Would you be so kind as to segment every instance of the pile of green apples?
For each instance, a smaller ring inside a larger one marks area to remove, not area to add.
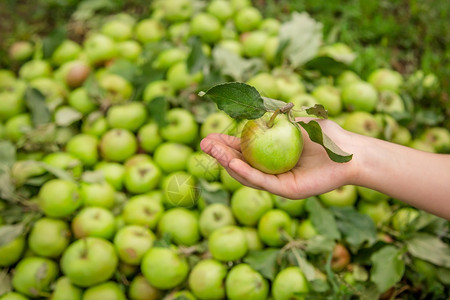
[[[81,43],[66,38],[55,45],[48,54],[47,44],[36,41],[18,41],[9,48],[13,70],[0,69],[0,299],[169,299],[303,299],[309,295],[330,295],[331,288],[320,290],[311,285],[302,266],[288,258],[271,277],[254,263],[254,254],[269,249],[284,251],[321,236],[305,207],[306,201],[315,201],[323,207],[355,207],[358,212],[368,216],[378,230],[378,239],[384,243],[394,243],[422,212],[370,189],[353,186],[345,186],[310,199],[290,200],[242,185],[233,178],[212,158],[199,149],[200,140],[213,132],[239,136],[246,121],[238,122],[197,96],[198,91],[212,85],[217,74],[200,69],[190,73],[193,36],[200,40],[202,56],[213,60],[212,52],[218,48],[244,60],[258,60],[260,69],[244,79],[264,96],[294,103],[294,114],[299,117],[305,115],[295,109],[322,103],[331,118],[347,130],[431,152],[446,152],[450,147],[450,134],[446,128],[430,127],[416,135],[397,121],[407,109],[401,95],[407,82],[419,84],[430,90],[436,87],[437,78],[418,72],[408,78],[391,69],[376,69],[365,79],[349,69],[335,76],[306,76],[315,70],[291,69],[276,59],[281,21],[266,17],[247,0],[215,0],[201,4],[188,0],[155,1],[148,18],[137,20],[132,16],[123,14],[107,17],[100,28],[92,28]],[[353,260],[359,249],[351,249],[344,240],[337,240],[312,262],[317,279],[325,283],[332,273],[342,279],[339,290],[353,293],[352,284],[369,282],[368,276],[355,276],[355,271],[367,275],[370,268]],[[340,43],[322,46],[317,56],[334,57],[351,54],[351,49]],[[417,259],[418,269],[407,271],[434,270],[431,263]],[[228,75],[219,75],[220,80],[233,80]],[[325,268],[328,254],[331,271]]]

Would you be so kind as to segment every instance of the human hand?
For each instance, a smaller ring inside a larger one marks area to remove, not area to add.
[[[296,166],[291,170],[285,173],[276,175],[270,175],[262,172],[252,167],[244,161],[241,151],[240,139],[236,137],[223,134],[211,134],[202,140],[201,145],[202,150],[212,156],[228,171],[230,175],[243,184],[258,189],[262,189],[281,196],[292,199],[302,199],[327,192],[346,184],[350,184],[352,180],[357,174],[357,169],[353,160],[347,163],[337,163],[332,161],[328,156],[324,148],[320,145],[311,141],[305,130],[301,128],[304,141],[304,147],[300,158]],[[345,151],[352,153],[351,150],[353,135],[343,129],[333,121],[327,120],[316,120],[325,133],[339,146]],[[297,121],[301,120],[307,122],[313,118],[297,118]]]

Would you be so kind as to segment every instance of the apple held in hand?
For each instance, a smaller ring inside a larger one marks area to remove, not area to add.
[[[297,163],[303,149],[303,140],[301,132],[296,126],[289,121],[286,115],[272,115],[267,113],[262,117],[255,120],[249,120],[244,127],[241,137],[241,147],[244,158],[250,165],[257,169],[269,174],[278,174],[286,172],[292,169]]]

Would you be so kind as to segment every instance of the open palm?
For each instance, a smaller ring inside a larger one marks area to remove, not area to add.
[[[329,191],[349,183],[349,179],[354,176],[355,164],[354,160],[347,163],[336,163],[331,160],[322,146],[310,140],[307,133],[302,129],[304,144],[304,148],[299,161],[293,169],[285,173],[274,175],[270,175],[262,172],[252,167],[244,161],[241,151],[240,140],[239,138],[223,134],[211,134],[201,141],[201,146],[202,150],[212,156],[228,171],[230,175],[243,184],[258,189],[262,189],[281,196],[292,199],[302,199]],[[340,127],[335,123],[329,120],[316,120],[320,124],[323,131],[338,145],[346,145],[351,142],[351,134]],[[301,120],[308,122],[311,118],[301,118]]]

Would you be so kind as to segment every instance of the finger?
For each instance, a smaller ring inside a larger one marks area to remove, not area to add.
[[[220,142],[238,151],[242,150],[241,149],[241,142],[240,138],[224,134],[214,133],[213,134],[209,134],[206,138]]]
[[[230,147],[218,141],[208,138],[204,138],[201,142],[200,146],[203,151],[208,154],[215,158],[221,165],[227,168],[230,161],[234,158],[241,158],[241,153]]]
[[[238,175],[243,178],[252,185],[258,187],[259,189],[263,189],[275,194],[283,193],[282,189],[283,189],[282,185],[278,177],[273,175],[266,174],[252,167],[243,161],[239,159],[232,159],[229,163],[229,168]]]

